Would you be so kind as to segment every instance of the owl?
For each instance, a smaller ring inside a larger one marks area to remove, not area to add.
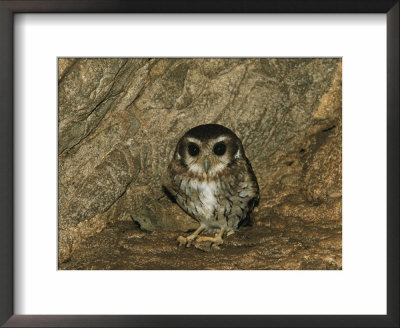
[[[181,236],[177,239],[180,245],[190,247],[193,242],[209,241],[216,248],[223,243],[224,234],[229,235],[236,231],[241,224],[248,219],[251,212],[258,203],[259,199],[259,189],[256,177],[250,163],[245,154],[241,140],[229,129],[223,126],[215,124],[205,124],[193,128],[186,132],[177,144],[174,154],[163,180],[164,190],[175,199],[177,204],[189,215],[199,223],[199,227],[190,235],[186,237]],[[199,236],[202,231],[215,232],[215,237]]]

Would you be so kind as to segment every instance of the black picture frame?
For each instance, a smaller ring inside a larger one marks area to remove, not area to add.
[[[208,0],[196,1],[174,0],[94,0],[90,1],[62,0],[40,0],[36,1],[0,0],[0,185],[0,323],[6,327],[160,327],[164,326],[191,327],[205,326],[210,327],[364,327],[399,327],[399,153],[399,0]],[[13,124],[13,19],[15,13],[385,13],[387,17],[387,315],[269,315],[235,316],[215,315],[211,316],[163,315],[133,316],[63,315],[14,315],[13,280],[13,198],[14,165]]]

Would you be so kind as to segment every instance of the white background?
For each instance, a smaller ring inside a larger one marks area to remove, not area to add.
[[[15,273],[15,310],[17,314],[320,314],[386,314],[386,19],[384,15],[101,15],[18,14],[15,18],[15,162],[16,166],[15,197]],[[343,271],[57,271],[57,97],[57,56],[103,57],[226,56],[276,57],[280,56],[343,57]]]

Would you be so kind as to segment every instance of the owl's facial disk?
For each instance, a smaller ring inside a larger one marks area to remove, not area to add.
[[[202,141],[195,138],[187,138],[180,148],[178,155],[191,172],[205,176],[206,175],[212,176],[218,173],[228,166],[233,161],[240,156],[240,148],[229,136],[222,136],[215,139]]]

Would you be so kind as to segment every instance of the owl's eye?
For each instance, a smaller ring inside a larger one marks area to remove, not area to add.
[[[192,156],[197,156],[199,154],[200,150],[200,149],[198,145],[194,143],[189,143],[188,148],[188,153]]]
[[[221,142],[219,142],[215,144],[213,150],[214,154],[219,155],[217,156],[222,156],[226,151],[226,147],[225,143]]]

